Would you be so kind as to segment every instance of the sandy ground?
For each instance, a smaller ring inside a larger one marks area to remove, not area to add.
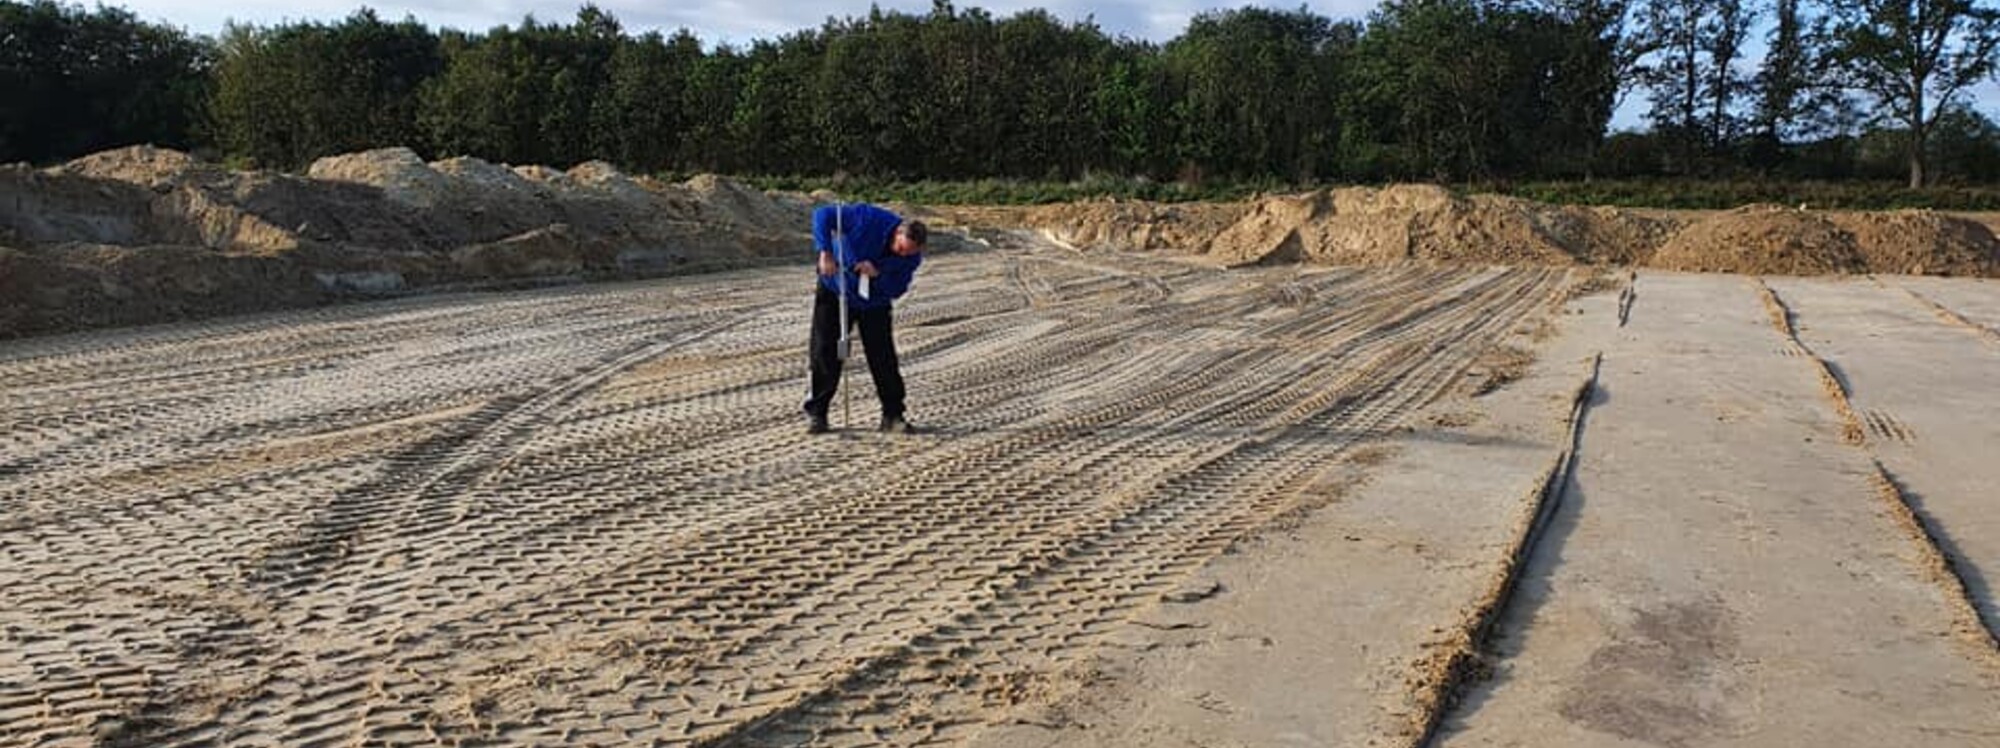
[[[963,741],[1014,708],[1071,692],[1077,665],[1124,625],[1185,594],[1191,573],[1258,528],[1335,500],[1377,447],[1434,403],[1491,378],[1481,357],[1510,339],[1524,346],[1576,277],[1563,269],[1440,268],[1220,271],[1162,261],[1030,248],[935,256],[898,318],[914,417],[932,432],[901,439],[862,429],[810,438],[798,413],[808,281],[803,268],[553,291],[436,298],[12,342],[0,347],[0,505],[6,508],[0,556],[0,743],[173,745],[488,742],[511,744],[871,744]],[[855,395],[855,422],[874,421],[866,385]]]
[[[2000,345],[1975,319],[1990,319],[2000,295],[1993,282],[1894,277],[1817,281],[1643,273],[1627,295],[1575,300],[1540,362],[1522,382],[1463,406],[1445,400],[1430,424],[1387,441],[1397,453],[1346,499],[1205,569],[1222,593],[1167,610],[1170,624],[1133,627],[1134,646],[1106,650],[1093,665],[1097,684],[985,734],[982,745],[1311,745],[1588,746],[1991,745],[2000,740],[2000,664],[1989,570],[1996,568],[1992,445],[1999,443]],[[1480,579],[1502,572],[1508,516],[1537,497],[1521,488],[1539,461],[1562,448],[1548,427],[1580,352],[1603,352],[1573,471],[1484,652],[1484,666],[1426,739],[1419,706],[1401,698],[1423,659],[1479,599]],[[1764,283],[1797,336],[1795,343],[1763,302]],[[1830,391],[1817,373],[1824,367],[1840,386]]]
[[[1991,636],[2000,533],[1991,520],[2000,287],[1992,282],[1897,278],[1810,281],[1641,272],[1637,280],[1556,268],[1205,268],[1156,257],[1080,254],[1021,239],[998,250],[935,256],[897,319],[919,436],[805,435],[798,408],[807,280],[785,269],[610,286],[432,298],[0,343],[0,744],[15,745],[433,744],[742,745],[1992,745],[2000,734],[2000,655]],[[871,392],[857,374],[853,421],[873,423]]]

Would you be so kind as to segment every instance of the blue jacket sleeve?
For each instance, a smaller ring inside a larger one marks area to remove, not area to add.
[[[901,298],[909,289],[916,271],[923,258],[919,255],[907,258],[890,256],[881,263],[881,273],[871,282],[873,292],[891,300]]]
[[[834,230],[834,216],[835,206],[822,206],[814,210],[812,220],[812,231],[814,239],[815,251],[831,251],[833,247],[831,240]]]

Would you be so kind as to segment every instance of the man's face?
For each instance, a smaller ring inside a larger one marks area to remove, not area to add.
[[[908,257],[921,253],[923,247],[912,240],[907,236],[904,229],[899,226],[895,232],[890,251],[899,256]]]

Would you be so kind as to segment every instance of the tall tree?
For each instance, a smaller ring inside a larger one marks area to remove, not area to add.
[[[1886,118],[1905,127],[1909,186],[1916,189],[1927,184],[1928,137],[1940,118],[1953,109],[1968,88],[1993,77],[2000,48],[2000,12],[1977,0],[1851,0],[1834,5],[1834,56],[1850,86],[1880,102]]]
[[[603,155],[629,167],[652,170],[677,167],[676,157],[692,117],[685,102],[688,75],[703,53],[699,41],[685,28],[666,38],[654,31],[619,44],[610,61],[608,91],[601,101],[597,130],[609,141]]]
[[[814,94],[825,46],[823,38],[815,32],[800,32],[773,42],[757,42],[752,48],[729,133],[732,140],[756,146],[745,150],[746,168],[763,172],[818,172],[835,168],[820,144],[815,117],[817,98]]]
[[[187,149],[197,143],[214,51],[209,43],[176,29],[140,22],[128,11],[100,6],[93,11],[45,0],[28,3],[0,2],[0,162],[19,160],[39,162],[68,158],[107,148],[145,142]]]
[[[1809,55],[1807,19],[1802,11],[1801,0],[1776,0],[1773,9],[1773,26],[1768,41],[1768,49],[1756,78],[1757,100],[1754,123],[1758,135],[1774,143],[1782,140],[1787,130],[1800,114],[1798,110],[1802,95],[1809,84],[1812,61]]]
[[[1555,28],[1553,47],[1556,61],[1550,85],[1550,125],[1562,147],[1550,165],[1566,173],[1588,172],[1594,163],[1633,63],[1626,29],[1631,7],[1627,0],[1547,0],[1542,7]]]
[[[1545,164],[1562,164],[1561,153],[1591,148],[1603,131],[1590,123],[1609,116],[1603,81],[1566,88],[1561,84],[1575,30],[1562,17],[1541,9],[1485,0],[1393,0],[1378,8],[1357,48],[1345,91],[1347,146],[1360,173],[1375,177],[1454,179],[1498,177],[1534,173]]]
[[[1175,114],[1180,126],[1180,156],[1185,163],[1200,170],[1230,176],[1270,175],[1310,180],[1333,148],[1339,128],[1336,115],[1338,57],[1352,38],[1351,29],[1302,8],[1289,12],[1248,7],[1236,10],[1205,13],[1193,19],[1186,33],[1166,45],[1164,52],[1168,66],[1182,87]]]
[[[1142,43],[1118,44],[1094,95],[1098,131],[1105,134],[1103,164],[1122,173],[1170,176],[1174,165],[1172,158],[1173,124],[1169,117],[1169,80],[1157,49]]]
[[[617,46],[628,41],[615,19],[594,6],[584,5],[571,25],[542,24],[529,17],[517,28],[499,27],[483,35],[449,34],[443,43],[444,70],[423,91],[421,120],[425,131],[440,153],[469,154],[514,162],[566,166],[601,156],[617,148],[619,137],[593,125],[616,117],[617,99],[611,92],[612,63]]]
[[[1639,6],[1640,44],[1648,59],[1640,74],[1652,98],[1648,116],[1656,129],[1674,143],[1679,169],[1685,172],[1697,170],[1704,159],[1715,155],[1735,137],[1739,125],[1735,107],[1747,84],[1735,67],[1755,14],[1742,0],[1646,0]]]
[[[435,34],[413,19],[391,24],[365,9],[332,26],[313,23],[267,28],[234,26],[225,31],[211,109],[221,142],[232,152],[262,164],[289,168],[302,166],[321,156],[390,145],[424,147],[424,137],[417,124],[416,93],[442,66]]]

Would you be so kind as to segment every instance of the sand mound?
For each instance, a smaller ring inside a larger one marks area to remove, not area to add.
[[[1214,238],[1232,226],[1248,212],[1248,206],[1241,204],[1165,204],[1135,201],[1112,200],[1044,206],[1029,210],[1024,218],[1030,227],[1039,229],[1055,240],[1077,248],[1151,252],[1159,251],[1206,252]]]
[[[577,190],[579,187],[569,175],[563,171],[540,165],[514,166],[513,171],[521,177],[550,189],[566,192]]]
[[[184,183],[205,183],[219,181],[228,173],[218,165],[202,163],[183,152],[146,145],[140,145],[97,153],[71,161],[54,170],[63,173],[129,183],[160,191]]]
[[[1053,206],[1031,210],[1027,223],[1072,246],[1132,251],[1178,251],[1196,253],[1230,266],[1298,261],[1334,264],[1380,264],[1409,261],[1544,265],[1632,261],[1663,242],[1672,225],[1619,210],[1548,206],[1508,197],[1485,196],[1461,197],[1433,185],[1396,185],[1383,188],[1344,188],[1304,194],[1269,197],[1233,205],[1167,205],[1120,201]]]
[[[594,265],[602,265],[611,254],[602,242],[593,242],[580,237],[567,224],[556,224],[495,242],[468,246],[453,251],[450,256],[466,276],[474,278],[512,279],[575,275]]]
[[[1771,205],[1754,205],[1730,211],[1696,222],[1681,231],[1655,253],[1648,263],[1654,267],[1681,271],[1803,275],[1864,272],[1868,265],[1853,235],[1822,214]]]
[[[42,171],[22,165],[0,166],[0,221],[0,229],[15,243],[24,247],[50,243],[83,242],[110,244],[138,244],[168,229],[155,225],[148,207],[155,196],[150,188],[111,179],[72,173],[60,168]],[[192,239],[178,234],[167,241]]]
[[[1379,264],[1410,261],[1518,265],[1616,264],[1705,272],[1816,274],[1865,272],[1988,275],[2000,273],[2000,243],[1987,227],[1969,220],[1922,211],[1879,213],[1816,213],[1771,206],[1752,206],[1690,222],[1670,215],[1603,207],[1553,206],[1510,197],[1485,195],[1462,197],[1435,186],[1401,185],[1379,188],[1345,188],[1299,195],[1269,197],[1234,205],[1183,206],[1117,201],[1051,206],[1027,211],[1025,222],[1072,246],[1128,251],[1177,251],[1200,255],[1229,266],[1301,261],[1332,264]]]
[[[2000,267],[2000,242],[1987,226],[1970,220],[1921,210],[1879,213],[1838,213],[1828,215],[1831,221],[1852,236],[1870,271],[1881,273],[1993,276]]]
[[[235,254],[266,256],[280,254],[297,249],[300,243],[299,234],[312,231],[309,220],[292,229],[281,227],[258,215],[244,210],[219,197],[212,191],[192,186],[182,186],[150,204],[153,221],[159,225],[177,225],[185,230],[176,233],[188,240],[181,242]]]
[[[1488,264],[1569,264],[1576,261],[1565,237],[1546,225],[1536,204],[1510,198],[1483,196],[1462,199],[1440,188],[1425,186],[1394,186],[1382,189],[1350,188],[1306,195],[1267,198],[1253,203],[1240,222],[1215,237],[1208,254],[1228,264],[1281,262],[1299,259],[1336,264],[1378,264],[1410,260]]]
[[[173,151],[144,147],[101,153],[49,170],[0,165],[0,263],[6,296],[0,303],[0,336],[315,303],[344,294],[396,293],[431,285],[551,278],[635,277],[797,259],[808,242],[809,200],[780,200],[721,178],[703,176],[680,186],[631,177],[600,161],[562,172],[540,167],[511,168],[465,157],[425,164],[410,149],[386,149],[320,159],[304,177],[268,172],[230,172]]]
[[[1536,210],[1540,227],[1580,261],[1593,264],[1624,265],[1639,265],[1650,259],[1655,252],[1684,227],[1682,222],[1668,217],[1649,215],[1624,209],[1605,207],[1539,205]]]
[[[160,322],[221,314],[292,307],[319,302],[325,295],[314,276],[293,262],[228,256],[192,247],[127,247],[81,244],[32,252],[0,248],[0,337],[61,331],[76,328]]]
[[[308,170],[307,177],[316,180],[362,184],[381,189],[389,199],[416,208],[428,208],[437,205],[454,188],[451,179],[433,169],[411,149],[396,147],[322,158],[315,161]]]
[[[1421,212],[1413,227],[1411,256],[1426,261],[1486,264],[1562,265],[1576,262],[1576,253],[1544,224],[1540,211],[1543,206],[1515,198],[1483,195],[1467,199],[1453,198],[1433,209]]]
[[[1265,199],[1256,203],[1235,223],[1219,233],[1208,242],[1210,256],[1230,266],[1296,262],[1306,258],[1306,234],[1310,231],[1316,251],[1320,251],[1320,240],[1324,239],[1323,220],[1331,210],[1331,203],[1323,192],[1308,195]]]
[[[781,202],[764,193],[736,181],[710,174],[696,176],[679,185],[711,211],[713,219],[746,226],[801,225],[810,228],[811,205],[798,202]]]
[[[470,189],[495,193],[512,193],[539,199],[551,198],[553,194],[546,185],[532,181],[506,166],[496,164],[472,157],[457,157],[429,163],[433,170],[457,180]]]
[[[654,199],[653,193],[610,164],[600,161],[591,161],[575,166],[566,173],[570,181],[580,188],[595,191],[632,204],[647,204]]]

